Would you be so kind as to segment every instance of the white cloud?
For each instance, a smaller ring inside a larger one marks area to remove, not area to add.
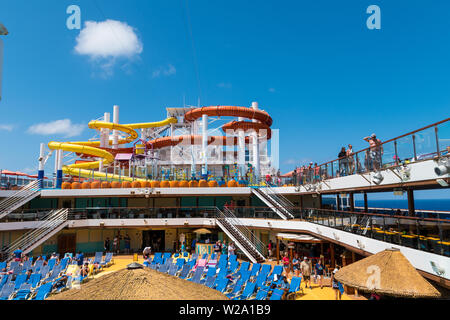
[[[217,85],[219,88],[226,88],[228,89],[232,87],[232,84],[230,83],[226,83],[222,82]]]
[[[163,75],[166,76],[176,75],[176,69],[173,65],[169,64],[168,65],[165,69],[165,67],[161,67],[154,71],[152,75],[153,78],[157,78]]]
[[[51,122],[45,123],[41,123],[33,125],[28,129],[28,133],[32,134],[47,135],[62,135],[65,137],[72,137],[80,135],[87,125],[83,124],[73,124],[70,119],[61,119],[63,120],[58,120]]]
[[[113,69],[115,64],[118,59],[126,59],[131,60],[140,54],[143,50],[143,45],[133,28],[124,22],[109,19],[101,22],[91,21],[86,21],[84,27],[80,32],[76,39],[75,52],[81,55],[89,56],[93,62],[99,63],[99,67],[102,71],[101,76],[105,78],[109,77],[113,75]]]
[[[13,125],[4,124],[0,124],[0,130],[7,131],[11,132],[13,129]]]
[[[135,32],[134,29],[125,22],[122,22],[108,19],[108,20],[102,22],[86,21],[84,27],[76,39],[77,43],[75,50],[78,54],[87,55],[93,58],[112,58],[125,57],[129,58],[139,54],[143,51],[143,46]]]

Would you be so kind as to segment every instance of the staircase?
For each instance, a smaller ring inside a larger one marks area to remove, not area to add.
[[[9,245],[3,252],[6,257],[6,261],[12,260],[12,253],[20,247],[24,254],[31,252],[34,249],[56,234],[68,225],[68,209],[57,209],[49,212],[39,223],[35,229],[31,230],[23,235],[18,239]]]
[[[254,194],[268,206],[277,214],[283,219],[286,220],[290,219],[294,219],[294,217],[292,209],[294,206],[289,200],[282,195],[276,192],[272,187],[268,186],[264,188],[252,188],[252,193]]]
[[[265,261],[267,254],[267,250],[265,245],[246,227],[242,224],[232,211],[226,208],[222,211],[216,207],[216,223],[249,259],[253,263],[259,263]]]
[[[5,199],[0,202],[0,219],[1,219],[28,202],[40,195],[41,190],[39,187],[39,180],[31,182],[22,188],[9,197]]]

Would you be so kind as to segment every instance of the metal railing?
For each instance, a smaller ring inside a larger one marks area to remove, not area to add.
[[[27,202],[39,195],[40,191],[39,184],[39,180],[31,182],[27,185],[13,194],[9,197],[0,202],[0,220],[4,217]]]
[[[29,252],[35,247],[33,247],[38,241],[43,240],[44,237],[48,235],[58,231],[57,228],[67,221],[68,215],[68,209],[58,209],[50,212],[42,218],[41,222],[33,229],[26,233],[10,244],[5,248],[2,252],[8,261],[12,259],[12,253],[19,248],[25,253]]]
[[[377,214],[345,211],[309,208],[311,209],[303,209],[301,213],[301,219],[314,223],[353,233],[382,241],[409,247],[420,250],[435,253],[441,255],[450,256],[450,220],[446,219],[421,218],[381,214]]]
[[[272,198],[278,206],[282,207],[288,214],[288,218],[293,218],[293,212],[289,209],[294,207],[293,203],[286,198],[286,197],[279,193],[273,188],[269,185],[267,185],[267,187],[261,190],[264,192]]]
[[[292,213],[291,214],[289,207],[290,209],[293,205],[289,206],[283,205],[278,202],[278,198],[276,198],[275,194],[273,195],[266,193],[264,190],[268,189],[266,188],[260,188],[258,189],[252,189],[253,192],[259,197],[260,197],[262,201],[263,199],[272,205],[268,207],[270,207],[281,217],[286,220],[295,218],[294,217]]]
[[[449,156],[450,140],[450,117],[444,120],[386,141],[376,146],[364,149],[342,158],[333,160],[311,168],[303,169],[302,174],[296,173],[292,178],[291,183],[298,186],[307,184],[320,182],[329,179],[350,175],[367,173],[400,166],[401,165],[431,159],[439,158],[443,156]]]
[[[222,211],[217,208],[217,214],[216,218],[219,222],[225,220],[233,228],[240,234],[244,241],[248,241],[247,242],[253,250],[250,250],[249,254],[257,254],[257,256],[253,256],[256,260],[265,259],[268,255],[266,246],[262,242],[257,236],[244,225],[240,221],[234,214],[230,209],[226,208]],[[226,227],[228,224],[222,224]],[[235,239],[239,241],[241,239]]]

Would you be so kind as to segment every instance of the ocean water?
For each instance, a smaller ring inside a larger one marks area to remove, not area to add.
[[[450,211],[450,199],[415,199],[415,210],[427,210],[446,211]],[[379,208],[384,208],[407,209],[408,205],[407,200],[372,200],[368,199],[368,207]],[[360,207],[364,206],[364,200],[355,200],[355,206]]]

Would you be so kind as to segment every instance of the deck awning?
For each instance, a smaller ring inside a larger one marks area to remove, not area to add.
[[[282,240],[297,242],[313,243],[317,243],[326,242],[323,240],[309,235],[303,234],[293,234],[283,233],[279,233],[275,236],[279,239]]]

